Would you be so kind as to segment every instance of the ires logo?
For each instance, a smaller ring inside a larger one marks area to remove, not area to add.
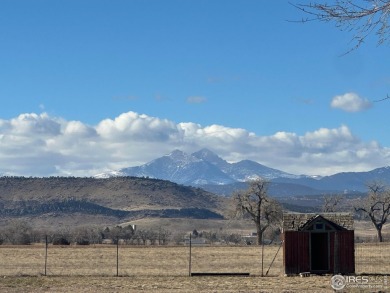
[[[350,276],[334,275],[331,279],[331,287],[335,290],[341,290],[345,288],[350,288],[371,289],[387,289],[388,287],[387,276],[371,276],[373,277],[365,276]]]

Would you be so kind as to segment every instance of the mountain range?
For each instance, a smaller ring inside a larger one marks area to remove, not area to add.
[[[96,175],[95,178],[105,178],[121,176],[129,176],[153,178],[167,180],[180,184],[201,187],[206,190],[219,194],[226,195],[230,195],[233,190],[245,188],[246,181],[260,177],[270,181],[270,194],[276,196],[313,195],[333,193],[350,193],[363,192],[367,191],[366,184],[375,180],[386,184],[390,184],[390,166],[376,169],[366,172],[345,172],[323,177],[319,176],[297,175],[291,174],[277,169],[271,168],[250,160],[244,160],[234,163],[230,163],[223,159],[213,152],[207,149],[203,149],[194,153],[190,154],[177,150],[140,166],[130,167]]]

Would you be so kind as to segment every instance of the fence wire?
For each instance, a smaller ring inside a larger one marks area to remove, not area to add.
[[[355,269],[356,273],[361,274],[390,274],[390,242],[381,242],[383,243],[376,242],[371,243],[355,243]]]
[[[121,276],[188,276],[189,270],[189,247],[185,245],[179,246],[147,246],[119,245],[117,258],[117,245],[99,245],[79,246],[75,245],[65,246],[49,245],[47,251],[47,260],[45,261],[46,255],[45,244],[36,244],[27,246],[12,246],[0,245],[0,276],[26,276],[43,275],[62,276],[116,276],[117,272]],[[191,262],[192,272],[224,273],[247,273],[260,276],[268,271],[268,276],[278,276],[283,275],[283,253],[282,249],[278,252],[279,245],[265,245],[262,267],[262,249],[258,246],[213,246],[203,245],[192,247]],[[390,274],[390,242],[384,243],[355,243],[355,266],[357,274]]]

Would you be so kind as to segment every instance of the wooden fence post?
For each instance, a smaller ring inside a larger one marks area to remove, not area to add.
[[[192,239],[191,234],[190,232],[189,243],[189,275],[191,278],[191,273],[192,257]]]
[[[119,236],[117,236],[117,245],[116,249],[117,247],[116,252],[117,252],[116,255],[117,256],[116,259],[116,275],[118,278],[119,274]]]
[[[47,276],[47,265],[48,249],[48,238],[46,234],[45,239],[45,262],[44,275]]]

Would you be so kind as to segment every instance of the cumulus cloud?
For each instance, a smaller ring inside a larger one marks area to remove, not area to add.
[[[113,139],[114,141],[131,139],[143,141],[165,141],[177,133],[176,125],[172,122],[166,119],[161,119],[133,112],[127,112],[129,113],[124,113],[114,119],[106,119],[102,121],[97,125],[96,130],[101,137],[108,139]]]
[[[390,164],[390,149],[382,146],[375,142],[363,142],[345,125],[335,128],[322,128],[302,134],[281,131],[269,136],[261,136],[240,128],[231,128],[220,125],[212,125],[204,126],[190,122],[176,124],[172,121],[128,111],[112,119],[106,119],[94,126],[88,125],[80,121],[70,121],[45,114],[22,114],[10,120],[0,120],[0,174],[35,176],[61,175],[90,176],[106,171],[144,164],[175,149],[180,149],[187,152],[193,152],[205,147],[211,149],[223,158],[231,162],[247,159],[253,160],[268,166],[296,174],[311,174],[326,175],[344,171],[363,171]]]
[[[339,95],[334,97],[331,102],[331,107],[340,109],[349,112],[358,112],[366,110],[372,107],[372,103],[368,100],[361,97],[355,93],[346,93],[343,95]]]

